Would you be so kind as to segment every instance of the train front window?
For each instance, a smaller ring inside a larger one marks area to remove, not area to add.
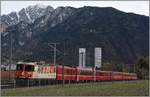
[[[25,67],[25,71],[34,71],[34,66],[32,65],[26,65]]]
[[[25,66],[22,64],[17,64],[16,70],[22,70],[23,72],[23,68]]]

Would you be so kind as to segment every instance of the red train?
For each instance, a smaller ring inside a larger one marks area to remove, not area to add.
[[[64,80],[67,81],[77,82],[84,81],[104,81],[119,80],[117,81],[126,80],[135,80],[137,79],[137,75],[134,73],[117,72],[109,71],[105,71],[97,70],[94,68],[86,68],[72,67],[64,66],[64,70],[63,67],[60,65],[55,66],[53,65],[48,66],[40,65],[36,64],[38,63],[28,63],[20,62],[22,63],[18,63],[16,68],[16,72],[15,76],[17,80],[27,80],[27,79],[36,81],[40,79],[41,80],[45,80],[62,81],[64,77]],[[63,75],[64,73],[64,76]]]

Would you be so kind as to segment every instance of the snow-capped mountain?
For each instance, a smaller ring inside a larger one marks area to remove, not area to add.
[[[3,15],[0,17],[1,21],[0,23],[5,27],[17,24],[22,21],[28,23],[32,23],[38,18],[48,13],[46,12],[49,10],[54,10],[53,8],[49,6],[50,7],[43,6],[45,5],[37,4],[33,6],[30,6],[26,8],[21,9],[19,12],[12,12],[6,15]]]

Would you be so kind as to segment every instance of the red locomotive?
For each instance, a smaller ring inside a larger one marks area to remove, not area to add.
[[[15,76],[17,80],[32,80],[36,81],[40,79],[41,80],[45,80],[49,81],[52,80],[56,82],[57,81],[62,81],[64,77],[64,80],[67,81],[77,82],[92,81],[104,81],[119,80],[117,81],[126,80],[135,80],[137,79],[137,75],[134,73],[117,72],[111,71],[105,71],[97,70],[94,68],[88,68],[70,67],[66,66],[62,67],[62,65],[55,66],[53,65],[48,66],[40,65],[36,64],[38,63],[29,63],[21,62],[17,64],[16,72]],[[63,75],[64,73],[64,76]]]

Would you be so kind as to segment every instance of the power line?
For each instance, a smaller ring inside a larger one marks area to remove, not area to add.
[[[57,49],[57,44],[60,44],[58,43],[48,43],[48,46],[52,48],[53,48],[54,53],[53,56],[53,61],[55,66],[56,64],[56,62],[57,52],[63,55],[64,55],[64,53]]]

